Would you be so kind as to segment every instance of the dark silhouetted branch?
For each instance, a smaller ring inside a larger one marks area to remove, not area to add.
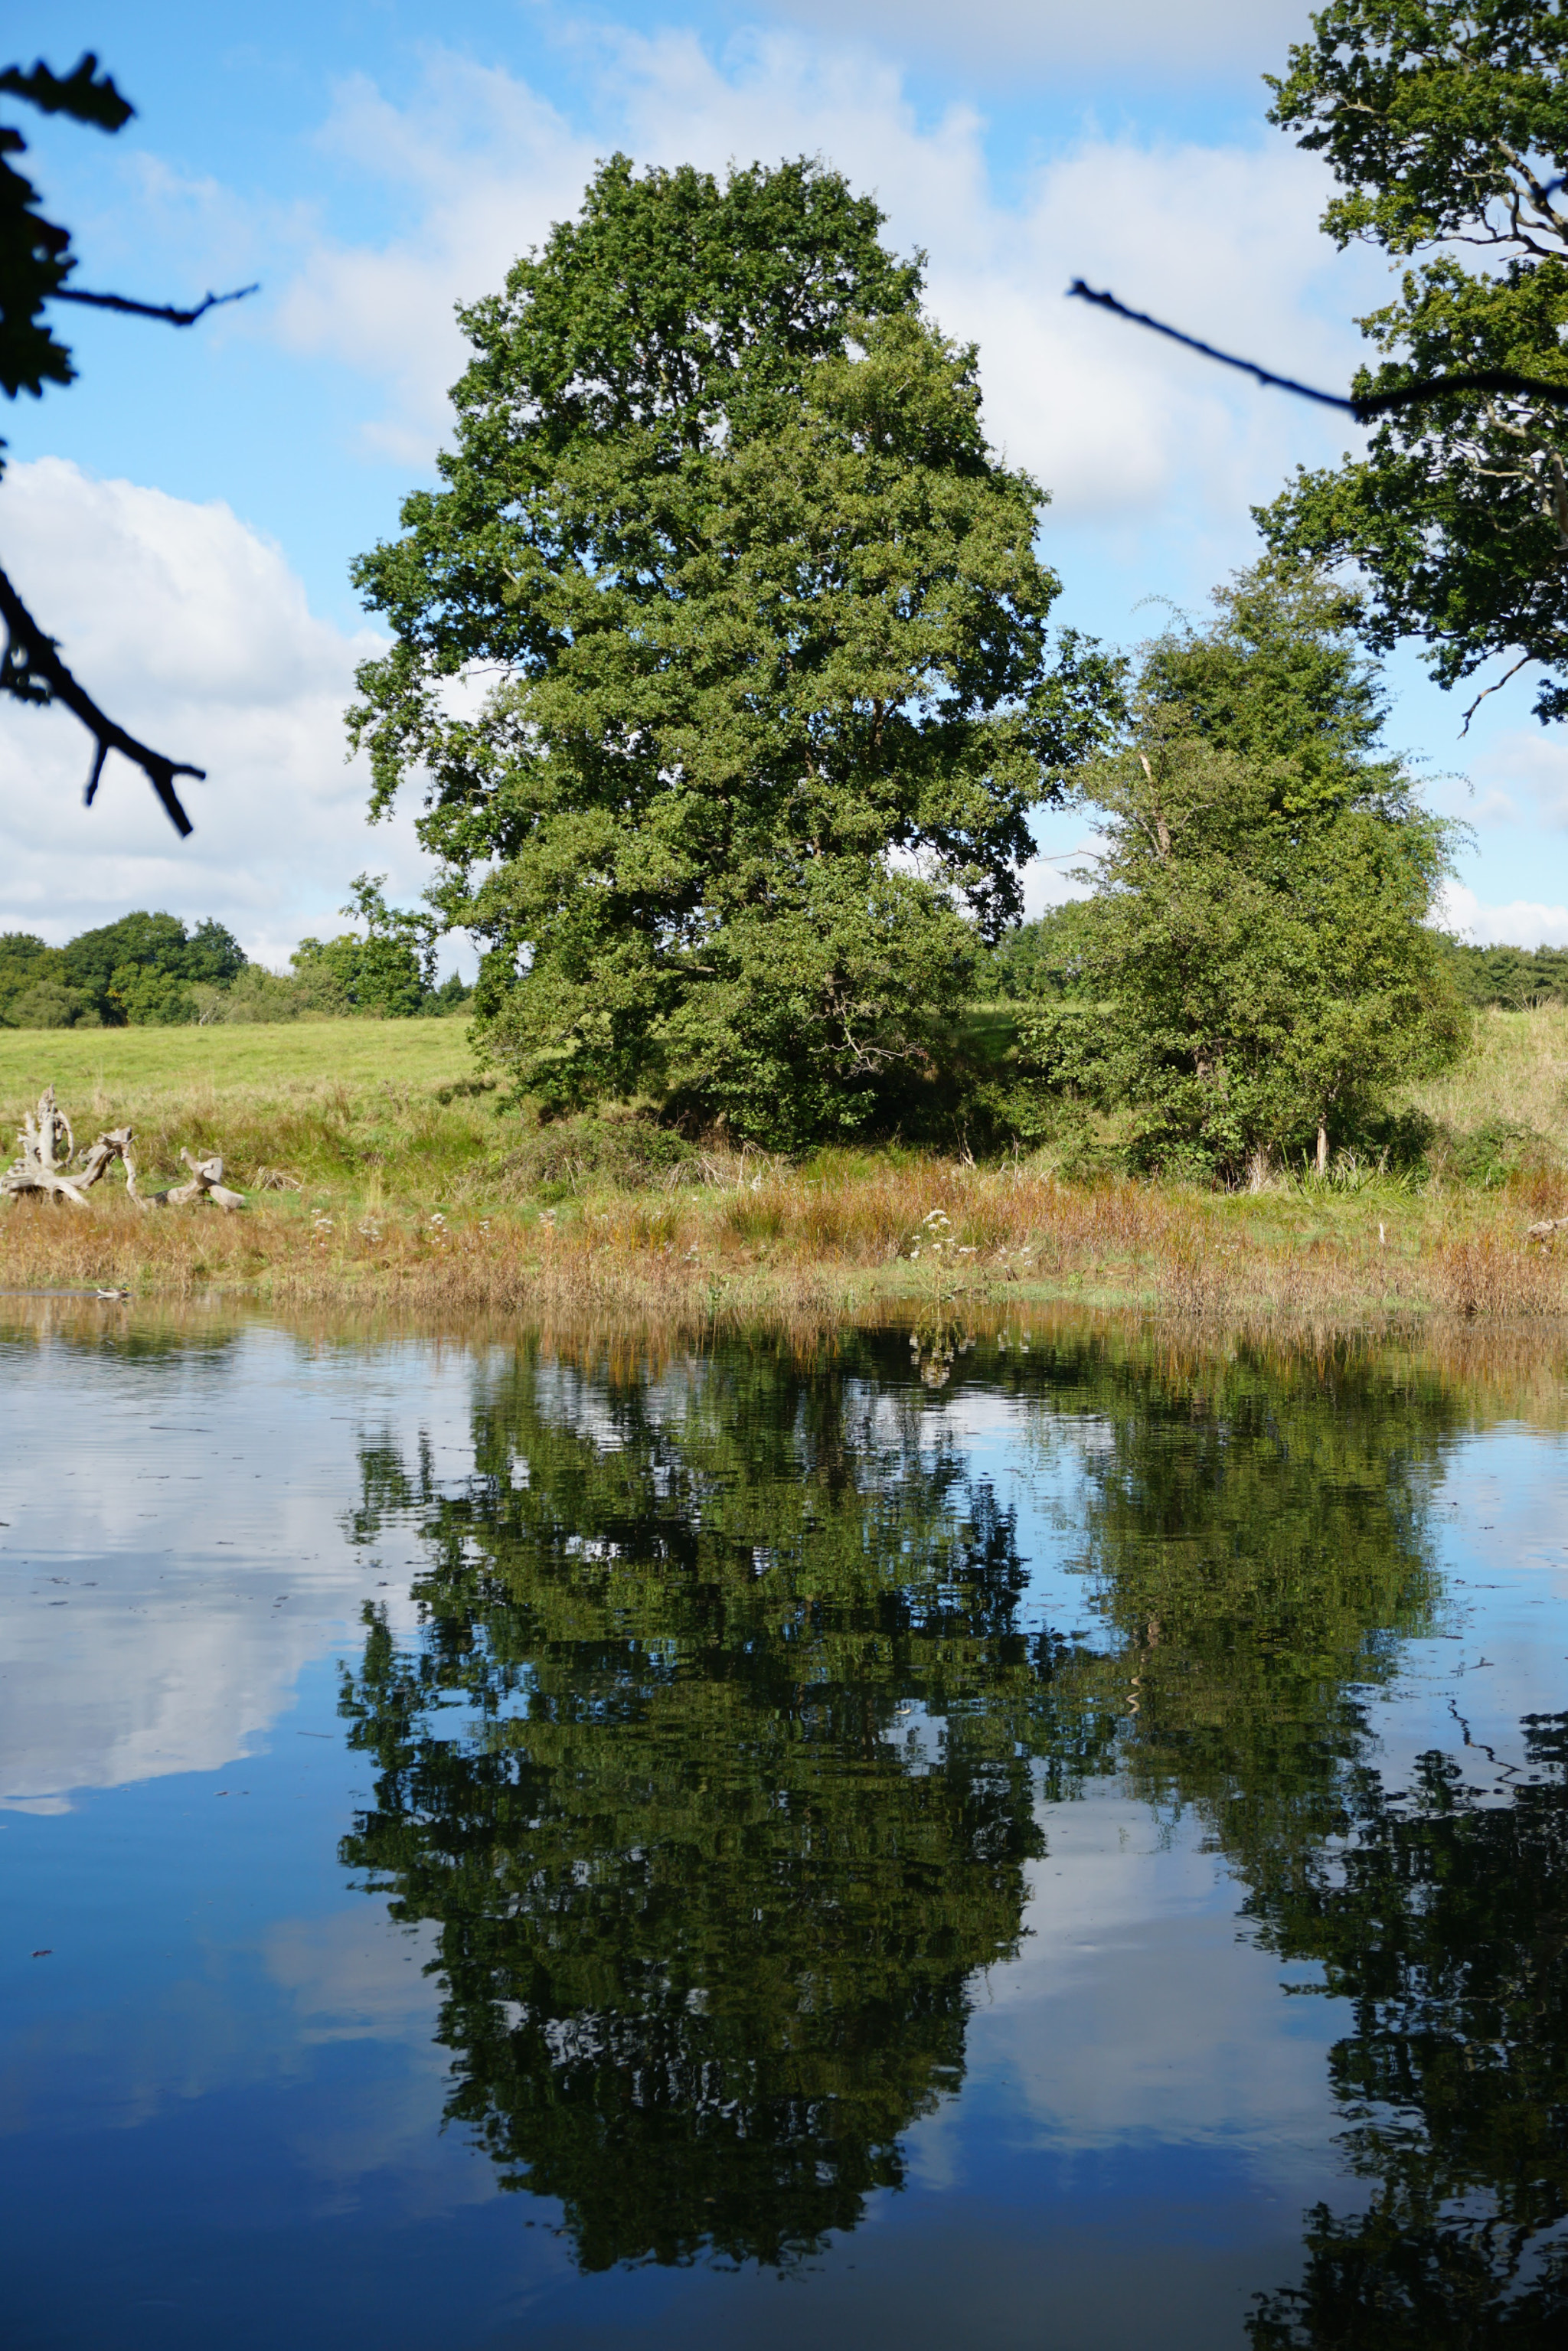
[[[1154,331],[1215,361],[1249,374],[1262,386],[1280,389],[1350,414],[1361,422],[1430,401],[1470,392],[1500,393],[1541,400],[1558,407],[1568,408],[1568,384],[1548,382],[1505,370],[1459,371],[1382,392],[1353,396],[1335,394],[1281,375],[1239,356],[1229,354],[1149,316],[1128,308],[1108,291],[1095,291],[1077,278],[1068,289],[1069,298],[1078,298]]]
[[[154,319],[179,327],[192,326],[212,308],[248,298],[260,289],[257,284],[221,295],[209,292],[196,307],[183,309],[172,306],[154,306],[110,293],[100,293],[60,287],[55,289],[48,298]]]
[[[175,760],[139,742],[98,707],[60,659],[53,641],[38,627],[4,571],[0,569],[0,614],[6,630],[6,649],[0,668],[0,689],[24,700],[62,702],[95,738],[96,751],[85,795],[88,806],[93,801],[109,752],[116,749],[143,770],[179,835],[186,838],[193,829],[175,790],[173,779],[180,775],[204,780],[205,769]]]

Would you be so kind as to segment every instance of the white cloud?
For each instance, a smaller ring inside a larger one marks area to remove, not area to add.
[[[1444,891],[1440,912],[1445,925],[1477,945],[1505,944],[1531,948],[1542,946],[1568,946],[1568,905],[1518,899],[1500,904],[1484,904],[1469,887],[1454,883]]]
[[[1329,384],[1347,378],[1359,344],[1349,319],[1379,277],[1364,256],[1337,257],[1315,225],[1328,183],[1322,165],[1277,138],[1222,148],[1091,134],[1038,167],[1017,203],[1001,200],[988,177],[984,120],[964,102],[923,125],[894,66],[778,33],[740,37],[718,62],[692,33],[611,33],[593,51],[595,139],[577,135],[554,108],[505,71],[436,54],[416,99],[398,108],[361,78],[340,92],[321,137],[340,162],[397,193],[405,223],[378,241],[321,243],[280,301],[285,340],[366,371],[392,398],[368,432],[371,444],[423,465],[449,429],[445,393],[466,355],[452,305],[499,286],[510,261],[577,208],[594,157],[622,142],[641,163],[691,162],[721,172],[731,161],[818,152],[882,203],[895,246],[929,251],[929,307],[948,332],[979,341],[991,435],[1047,484],[1061,517],[1145,523],[1164,504],[1210,516],[1232,541],[1249,499],[1270,495],[1291,457],[1333,455],[1349,429],[1063,298],[1076,274],[1213,340]]]
[[[125,482],[94,480],[61,459],[15,465],[6,475],[7,565],[17,586],[95,699],[134,735],[208,770],[208,781],[181,785],[197,831],[181,843],[138,769],[111,756],[92,810],[81,804],[90,739],[65,710],[0,705],[0,780],[6,813],[6,859],[0,891],[0,927],[34,930],[57,942],[138,905],[225,921],[255,956],[278,963],[307,929],[333,922],[353,873],[364,868],[390,872],[389,894],[415,895],[427,872],[407,813],[375,830],[367,826],[364,765],[346,766],[342,721],[356,664],[381,643],[367,630],[350,637],[310,613],[303,590],[282,554],[221,504],[198,505]]]
[[[1191,0],[1177,9],[1166,0],[1110,0],[1110,4],[1088,8],[1079,0],[969,0],[960,10],[948,0],[773,0],[774,13],[842,36],[854,33],[901,54],[925,50],[954,57],[967,66],[1017,71],[1040,65],[1104,65],[1133,81],[1152,72],[1191,78],[1228,71],[1241,78],[1282,66],[1288,44],[1308,32],[1303,0]]]
[[[1473,764],[1476,781],[1486,788],[1486,796],[1477,812],[1478,821],[1493,815],[1521,816],[1521,802],[1533,805],[1533,820],[1559,831],[1568,828],[1568,746],[1560,728],[1515,727],[1497,736]]]
[[[454,306],[498,289],[512,261],[547,235],[552,221],[575,212],[596,155],[594,141],[573,132],[554,108],[505,71],[440,52],[431,57],[419,105],[400,110],[361,76],[339,89],[319,141],[339,163],[399,191],[413,224],[378,246],[322,240],[308,256],[277,307],[277,329],[290,349],[329,354],[379,379],[392,397],[391,413],[366,426],[366,444],[380,454],[423,466],[444,424],[446,392],[467,360],[468,347],[454,318]]]

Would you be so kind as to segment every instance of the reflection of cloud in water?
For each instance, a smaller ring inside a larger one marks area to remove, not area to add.
[[[315,1352],[280,1333],[255,1329],[221,1351],[202,1347],[134,1355],[120,1346],[0,1346],[7,1422],[0,1547],[0,1809],[62,1810],[64,1792],[219,1767],[246,1753],[287,1706],[299,1670],[351,1636],[364,1598],[390,1604],[394,1623],[412,1624],[404,1554],[393,1538],[384,1561],[345,1541],[341,1521],[357,1491],[356,1435],[367,1425],[465,1435],[473,1364],[463,1353],[395,1348],[363,1353]]]
[[[300,2039],[310,2042],[390,2038],[433,2032],[440,1991],[426,1971],[436,1956],[439,1938],[434,1928],[423,1922],[411,1928],[394,1928],[380,1909],[367,1904],[321,1917],[277,1921],[268,1934],[265,1955],[268,1975],[292,1998],[300,2023]]]
[[[1282,1965],[1237,1932],[1235,1882],[1222,1860],[1183,1838],[1166,1843],[1147,1807],[1104,1786],[1090,1788],[1081,1801],[1043,1810],[1049,1853],[1030,1872],[1034,1883],[1019,1959],[991,1975],[969,2032],[972,2069],[1005,2064],[1026,2138],[1079,2151],[1139,2140],[1246,2146],[1277,2175],[1295,2147],[1319,2143],[1329,2105],[1322,2050],[1343,2022],[1332,2002],[1313,2001],[1285,2035],[1273,2027]]]

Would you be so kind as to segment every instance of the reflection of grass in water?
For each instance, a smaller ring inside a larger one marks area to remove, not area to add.
[[[751,1317],[812,1324],[896,1298],[970,1311],[1024,1298],[1139,1306],[1203,1322],[1258,1316],[1340,1323],[1437,1309],[1490,1321],[1568,1309],[1568,1252],[1525,1246],[1525,1223],[1568,1207],[1568,1190],[1547,1149],[1485,1191],[1440,1181],[1424,1192],[1358,1170],[1354,1186],[1283,1186],[1253,1196],[1113,1179],[1064,1183],[1042,1159],[983,1167],[902,1149],[821,1151],[796,1167],[715,1141],[695,1147],[628,1111],[544,1128],[503,1105],[503,1089],[475,1079],[461,1023],[337,1021],[228,1029],[0,1032],[0,1099],[14,1120],[51,1078],[82,1139],[126,1119],[137,1128],[143,1175],[179,1173],[179,1147],[222,1151],[233,1180],[250,1187],[263,1168],[285,1170],[302,1190],[258,1194],[246,1216],[139,1217],[111,1177],[88,1214],[14,1205],[0,1213],[0,1283],[121,1283],[164,1297],[239,1290],[293,1307],[360,1299],[437,1316],[495,1311],[672,1323],[685,1332]],[[1558,1051],[1568,1056],[1568,1014],[1552,1010],[1484,1019],[1482,1053],[1432,1111],[1504,1130],[1527,1107],[1550,1146]]]

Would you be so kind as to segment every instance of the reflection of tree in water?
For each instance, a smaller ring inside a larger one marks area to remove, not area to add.
[[[1303,2284],[1265,2299],[1250,2325],[1258,2351],[1531,2351],[1568,2341],[1568,1714],[1524,1719],[1525,1773],[1468,1786],[1458,1764],[1436,1751],[1422,1759],[1415,1787],[1392,1796],[1370,1772],[1358,1781],[1346,1812],[1343,1845],[1305,1853],[1256,1888],[1248,1907],[1281,1955],[1321,1963],[1326,1991],[1352,2003],[1353,2028],[1331,2056],[1332,2085],[1350,2123],[1345,2147],[1354,2170],[1377,2183],[1366,2212],[1341,2220],[1322,2205],[1310,2217]]]
[[[1095,1415],[1097,1440],[1086,1451],[1087,1505],[1080,1559],[1114,1647],[1095,1683],[1119,1682],[1131,1719],[1118,1759],[1133,1788],[1161,1810],[1197,1806],[1224,1854],[1248,1876],[1263,1855],[1327,1834],[1338,1819],[1342,1777],[1364,1750],[1364,1693],[1390,1678],[1402,1640],[1428,1625],[1437,1596],[1428,1526],[1430,1495],[1445,1448],[1465,1419],[1453,1393],[1347,1347],[1319,1361],[1275,1363],[1248,1353],[1176,1363],[1153,1352],[1080,1373],[1076,1393]],[[1058,1405],[1072,1401],[1053,1365],[1043,1376]],[[1026,1379],[1040,1382],[1038,1353]]]
[[[581,1395],[525,1356],[479,1405],[474,1476],[459,1492],[411,1494],[433,1556],[417,1589],[430,1614],[426,1640],[409,1654],[375,1628],[348,1703],[380,1768],[376,1806],[346,1845],[348,1860],[395,1891],[399,1916],[441,1921],[442,2037],[458,2054],[452,2113],[474,2125],[502,2168],[563,2200],[582,2262],[680,2258],[707,2241],[737,2257],[779,2262],[856,2220],[867,2190],[900,2179],[899,2134],[961,2076],[967,1979],[1016,1945],[1026,1859],[1039,1848],[1023,1726],[1056,1653],[1017,1629],[1022,1574],[1010,1520],[946,1444],[922,1443],[918,1414],[846,1378],[745,1354],[704,1375]],[[398,1499],[399,1466],[371,1462],[371,1510]],[[479,1716],[447,1727],[439,1709],[456,1698]]]
[[[786,2260],[858,2219],[866,2191],[901,2178],[900,2133],[961,2076],[970,1977],[1016,1946],[1040,1774],[1054,1794],[1118,1765],[1163,1806],[1197,1802],[1228,1848],[1291,1851],[1327,1824],[1361,1728],[1351,1687],[1387,1670],[1392,1637],[1420,1622],[1430,1594],[1422,1507],[1430,1464],[1453,1419],[1445,1400],[1336,1367],[1300,1376],[1234,1362],[1204,1379],[1082,1345],[987,1363],[985,1374],[1092,1426],[1082,1558],[1113,1642],[1092,1652],[1019,1625],[1024,1576],[1010,1517],[973,1478],[893,1340],[855,1339],[818,1368],[738,1349],[697,1372],[591,1386],[526,1353],[481,1389],[472,1475],[455,1485],[384,1453],[366,1455],[361,1535],[409,1515],[425,1544],[423,1638],[404,1649],[377,1623],[344,1704],[381,1776],[345,1857],[393,1896],[396,1916],[439,1922],[443,2041],[455,2053],[451,2114],[473,2126],[508,2178],[561,2199],[583,2263],[687,2257],[706,2243],[737,2259]]]

